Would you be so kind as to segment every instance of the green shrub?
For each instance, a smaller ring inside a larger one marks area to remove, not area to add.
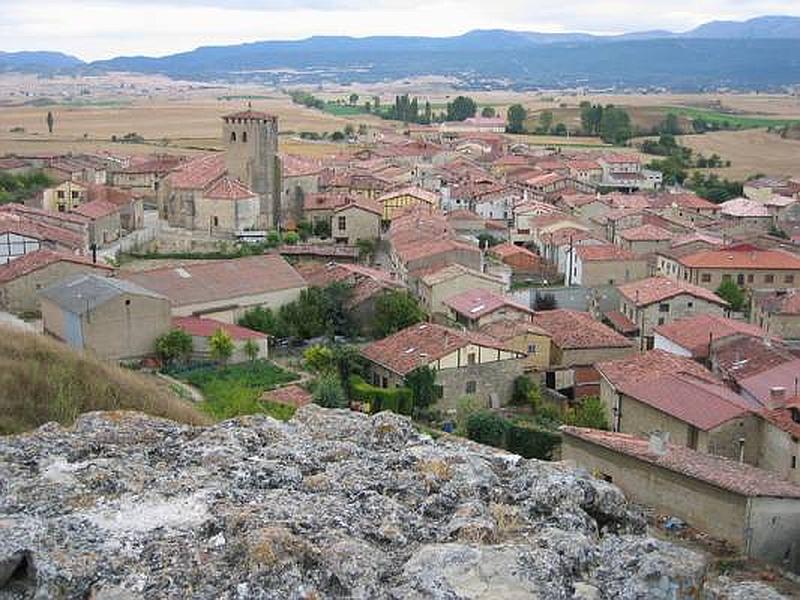
[[[467,418],[466,425],[466,430],[468,438],[476,442],[496,447],[503,447],[507,430],[509,426],[509,422],[497,413],[487,410],[483,410],[472,414]]]
[[[386,410],[405,415],[411,415],[414,407],[413,392],[406,387],[384,388],[371,385],[365,382],[359,377],[352,377],[350,383],[353,399],[360,402],[370,404],[370,412],[375,413]]]
[[[527,426],[517,423],[511,423],[508,427],[506,438],[505,448],[509,451],[527,458],[534,458],[542,460],[552,460],[552,450],[560,444],[560,435],[555,432]]]
[[[567,424],[573,426],[605,430],[609,430],[609,422],[606,408],[602,401],[597,397],[585,397],[581,402],[578,407],[569,409],[565,412],[564,419]]]
[[[322,375],[316,382],[313,393],[313,398],[315,403],[326,408],[347,408],[347,400],[338,375],[332,373],[328,373]]]

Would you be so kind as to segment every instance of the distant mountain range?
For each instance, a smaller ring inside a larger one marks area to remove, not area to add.
[[[500,30],[478,30],[452,37],[377,36],[364,38],[317,36],[298,41],[267,41],[228,46],[208,47],[162,57],[122,57],[88,63],[64,54],[44,52],[0,53],[0,71],[21,71],[47,74],[122,71],[159,74],[197,80],[253,81],[279,85],[319,83],[326,80],[342,83],[403,79],[421,75],[455,76],[465,88],[505,88],[520,89],[577,87],[607,88],[656,87],[691,90],[727,87],[739,89],[773,89],[800,83],[800,17],[768,16],[741,22],[714,21],[687,32],[650,31],[611,36],[601,36],[579,33],[546,33]]]

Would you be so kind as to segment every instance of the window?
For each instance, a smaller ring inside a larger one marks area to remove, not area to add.
[[[774,281],[774,275],[772,274],[768,274],[764,276],[764,282],[767,283],[773,283]]]
[[[125,305],[128,306],[130,306],[131,302],[130,298],[125,300]]]
[[[663,313],[667,313],[670,312],[670,307],[669,303],[660,303],[659,306],[659,312]]]
[[[467,381],[466,384],[465,392],[468,394],[473,394],[475,393],[477,388],[476,383],[475,381]]]
[[[467,359],[468,365],[472,365],[476,364],[476,354],[473,352],[469,353],[468,352]]]
[[[791,459],[791,467],[792,469],[796,469],[797,467],[797,458],[796,456],[792,456]]]
[[[212,219],[212,225],[215,227],[219,226],[219,220],[217,216],[213,216]]]
[[[535,343],[530,343],[527,350],[528,354],[532,354],[530,355],[536,354],[537,349]]]
[[[732,280],[732,276],[729,274],[723,274],[722,279],[724,281],[730,281]]]
[[[785,283],[794,283],[795,278],[794,275],[790,274],[791,275],[785,275],[784,280]]]
[[[236,142],[237,140],[236,132],[234,131],[232,131],[230,135],[230,141],[232,142]]]
[[[747,277],[747,282],[749,283],[753,283],[754,281],[754,275],[752,274],[748,274]]]
[[[609,279],[609,285],[613,285],[615,284],[615,280],[613,279]]]
[[[689,308],[689,309],[693,308],[693,301],[689,301],[688,303],[687,301],[687,308]]]
[[[337,221],[338,223],[338,229],[343,232],[346,228],[346,217],[342,216],[340,216]]]
[[[60,199],[64,199],[65,197],[65,192],[62,190],[58,190],[57,193],[57,198]]]
[[[386,376],[382,377],[381,386],[383,388],[388,388],[388,380]]]
[[[707,283],[711,282],[711,274],[709,273],[702,273],[701,276],[701,282]]]
[[[247,132],[245,131],[246,132],[242,132],[242,142],[245,143],[247,142]]]
[[[744,275],[740,273],[740,274],[737,275],[737,284],[739,285],[743,285],[745,280],[744,277]]]
[[[76,199],[79,197],[79,193],[76,191],[72,191],[71,193],[71,197],[72,199]]]
[[[58,211],[58,212],[62,212],[62,213],[66,211],[66,207],[63,203],[59,203],[57,207]]]

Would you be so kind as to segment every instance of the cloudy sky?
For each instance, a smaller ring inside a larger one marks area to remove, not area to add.
[[[201,45],[228,44],[269,39],[297,39],[317,34],[357,36],[391,34],[452,35],[479,28],[501,28],[552,32],[581,31],[596,33],[618,33],[651,29],[686,30],[708,21],[721,19],[740,20],[766,14],[800,15],[800,0],[672,0],[668,2],[640,0],[456,0],[0,0],[0,50],[60,50],[88,60],[123,55],[143,55],[158,56],[192,49]]]

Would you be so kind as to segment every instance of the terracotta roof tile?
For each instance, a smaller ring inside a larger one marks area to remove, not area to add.
[[[242,200],[257,197],[244,183],[227,175],[222,177],[214,183],[204,192],[204,196],[209,199],[230,200]]]
[[[74,207],[71,212],[87,218],[93,220],[99,219],[111,215],[120,211],[120,207],[116,204],[103,200],[96,200],[87,202]]]
[[[633,342],[593,318],[589,313],[565,309],[536,312],[532,319],[532,323],[550,333],[555,344],[563,349],[616,348],[633,347]]]
[[[114,269],[107,265],[99,263],[92,263],[91,258],[47,250],[38,250],[24,255],[5,264],[0,265],[0,284],[8,282],[36,271],[57,262],[68,262],[93,268],[101,271],[105,271],[109,274],[113,273]]]
[[[639,307],[645,306],[681,295],[688,295],[721,306],[728,306],[727,302],[709,290],[682,280],[676,280],[663,276],[657,276],[616,286],[621,295]]]
[[[739,246],[716,250],[706,250],[678,258],[680,263],[689,268],[751,269],[790,270],[800,270],[800,257],[782,250],[769,250],[751,249]]]
[[[459,293],[444,299],[443,303],[459,314],[470,319],[477,319],[505,307],[513,309],[519,313],[532,314],[532,310],[508,298],[490,290],[476,288]]]
[[[626,434],[564,426],[560,429],[563,434],[574,437],[663,468],[676,473],[749,497],[769,497],[800,498],[800,486],[790,483],[771,472],[720,457],[695,451],[682,446],[668,444],[667,453],[662,455],[654,453],[650,448],[648,440]]]
[[[224,154],[219,153],[214,154],[209,154],[200,156],[180,165],[168,176],[168,180],[171,186],[175,189],[204,189],[210,185],[217,179],[223,176],[226,170]]]
[[[312,394],[300,386],[295,384],[290,385],[266,392],[262,395],[261,400],[293,406],[297,408],[310,404],[313,399]]]
[[[192,316],[188,317],[177,317],[173,318],[173,326],[195,337],[211,337],[218,330],[222,329],[234,340],[263,339],[267,339],[268,335],[240,326],[223,322],[209,318]]]
[[[616,388],[623,385],[628,385],[653,380],[664,374],[686,373],[694,377],[712,382],[717,381],[713,374],[704,367],[690,358],[679,356],[657,349],[645,353],[610,361],[603,361],[595,364],[596,368],[611,385]]]
[[[684,318],[653,328],[655,333],[667,339],[690,352],[694,358],[704,358],[708,356],[709,342],[736,335],[743,335],[758,338],[762,338],[767,335],[762,329],[754,325],[715,315],[707,314],[700,314]]]
[[[632,252],[612,244],[605,244],[601,245],[582,245],[575,248],[576,255],[584,262],[601,261],[635,260],[638,257]]]
[[[620,231],[618,235],[623,239],[629,241],[658,241],[671,240],[675,235],[670,231],[652,224],[644,224],[639,226]]]

